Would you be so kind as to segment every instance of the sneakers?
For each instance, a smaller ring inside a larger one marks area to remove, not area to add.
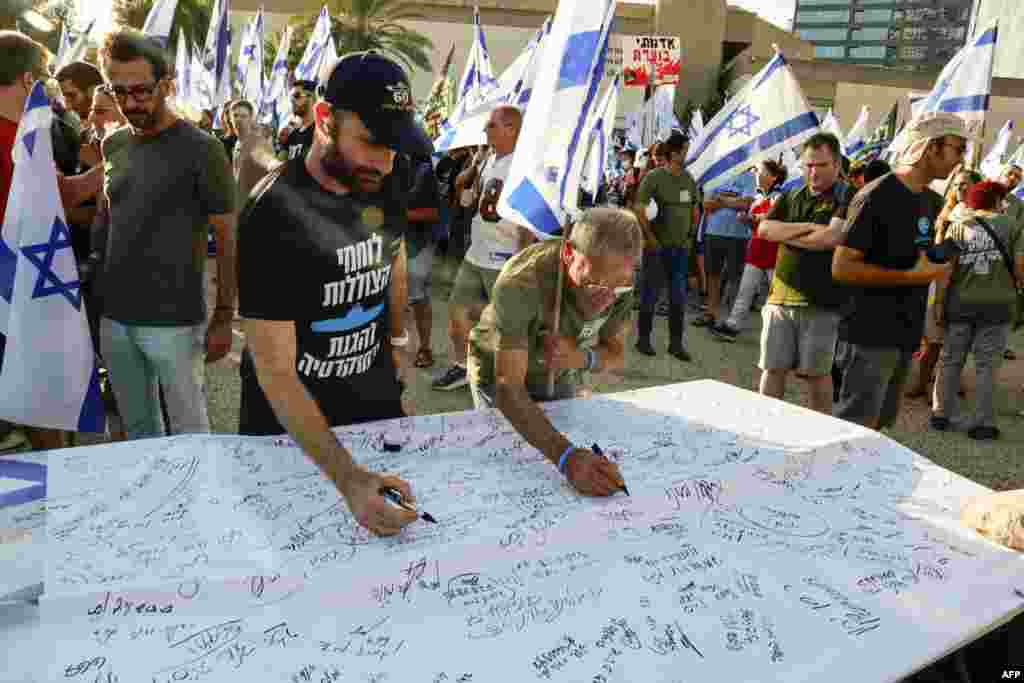
[[[939,431],[946,431],[950,429],[951,425],[951,421],[946,417],[933,414],[929,420],[930,427],[934,430]]]
[[[693,320],[691,324],[696,327],[712,327],[716,325],[715,319],[707,316],[700,316]]]
[[[679,360],[683,362],[691,362],[692,358],[691,354],[687,351],[685,347],[681,346],[676,348],[669,348],[669,354]]]
[[[716,339],[730,343],[734,342],[738,338],[739,331],[732,327],[726,323],[722,322],[715,325],[710,328],[710,332]]]
[[[452,365],[442,376],[432,382],[432,388],[441,391],[452,391],[464,387],[468,385],[468,377],[466,368],[461,367],[457,365]]]
[[[657,355],[649,339],[644,341],[643,339],[637,341],[635,348],[641,354],[652,357]]]

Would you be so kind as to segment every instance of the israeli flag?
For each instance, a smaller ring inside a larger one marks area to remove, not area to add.
[[[940,74],[933,88],[925,99],[914,107],[913,112],[915,117],[925,113],[943,112],[956,114],[965,120],[969,136],[979,137],[989,105],[994,62],[998,36],[998,24],[994,23],[972,39],[952,58]],[[905,135],[897,135],[889,148],[890,152],[900,150],[906,147]]]
[[[683,126],[676,116],[676,85],[659,85],[654,91],[654,95],[651,99],[652,122],[651,129],[655,141],[662,142],[668,139],[674,130],[682,130]]]
[[[843,147],[845,156],[852,157],[858,152],[866,146],[868,137],[868,124],[871,112],[870,106],[864,105],[854,125],[847,136],[847,144]]]
[[[251,103],[258,113],[261,109],[264,96],[265,80],[263,64],[264,60],[264,20],[263,9],[261,6],[245,34],[241,47],[238,62],[238,69],[241,98]]]
[[[321,68],[331,37],[331,22],[327,7],[325,5],[321,10],[302,57],[295,70],[295,80],[319,81]]]
[[[337,52],[336,45],[333,35],[329,35],[327,45],[325,49],[324,57],[320,68],[318,81],[325,83],[330,76],[330,72],[339,57]]]
[[[797,146],[819,130],[819,119],[811,109],[796,79],[781,53],[777,52],[774,58],[739,91],[706,126],[702,134],[690,145],[689,171],[706,193],[710,192],[765,158],[776,158],[783,149]]]
[[[999,178],[1003,170],[1004,160],[1006,158],[1012,136],[1014,124],[1013,120],[1008,120],[1001,129],[993,146],[982,162],[980,167],[983,177],[995,179]]]
[[[291,112],[291,102],[289,89],[287,61],[293,27],[286,27],[280,40],[271,73],[268,86],[265,91],[263,123],[274,125],[278,130],[283,127],[282,120],[286,126]],[[283,113],[287,110],[288,114]]]
[[[31,426],[86,432],[104,432],[105,421],[99,381],[70,234],[59,195],[50,132],[54,115],[41,82],[36,82],[29,96],[16,135],[12,182],[0,242],[0,333],[6,334],[6,346],[0,370],[0,419]]]
[[[212,99],[211,78],[203,63],[202,52],[194,43],[191,50],[192,54],[190,72],[189,90],[192,106],[198,111],[213,109]]]
[[[56,65],[59,67],[67,63],[65,59],[72,46],[72,41],[70,32],[68,29],[68,22],[65,20],[62,24],[62,28],[58,46],[58,51],[56,57]]]
[[[513,104],[525,110],[529,102],[539,69],[544,37],[550,32],[550,17],[523,51],[502,74],[488,96],[476,106],[453,112],[434,144],[436,155],[442,155],[451,149],[487,144],[485,126],[493,110],[502,104]]]
[[[837,118],[830,107],[827,113],[821,124],[822,131],[833,134],[839,141],[841,149],[845,151],[847,147],[847,139]]]
[[[963,117],[970,123],[981,123],[989,107],[993,67],[998,34],[998,24],[993,24],[958,52],[942,71],[935,85],[923,104],[920,113],[935,112],[955,113]]]
[[[155,0],[146,18],[143,28],[143,33],[161,43],[165,48],[168,44],[178,0]]]
[[[698,106],[692,113],[689,127],[688,138],[691,140],[695,140],[702,132],[705,126],[702,111]]]
[[[179,28],[179,34],[177,39],[175,68],[176,72],[176,91],[175,102],[180,110],[190,109],[192,105],[191,92],[191,61],[188,44],[184,36],[183,30]]]
[[[498,84],[495,78],[490,56],[486,43],[480,19],[479,8],[475,6],[474,16],[473,40],[464,70],[456,94],[456,105],[451,119],[458,121],[465,117],[467,111],[472,110],[486,101]]]
[[[85,30],[79,33],[70,40],[70,44],[64,53],[63,57],[57,61],[55,72],[68,64],[84,60],[89,46],[89,36],[97,22],[94,18],[87,26]],[[69,31],[69,39],[71,35]]]
[[[232,96],[232,88],[230,64],[231,48],[231,31],[229,22],[230,0],[215,0],[203,52],[203,63],[210,85],[210,107],[217,107],[231,100]]]
[[[787,170],[787,177],[780,189],[781,193],[802,188],[806,183],[802,166],[801,166],[799,157],[795,148],[786,148],[782,151],[780,162]]]
[[[587,161],[583,173],[582,189],[595,198],[606,175],[609,157],[609,152],[612,148],[612,134],[614,129],[618,99],[621,85],[621,76],[616,76],[594,111],[589,128],[587,138],[589,147]]]
[[[643,139],[643,123],[644,109],[625,114],[625,136],[628,146],[636,150],[641,150],[644,148]]]
[[[542,240],[559,234],[568,214],[576,215],[584,151],[586,124],[596,103],[598,91],[604,72],[611,25],[614,18],[616,0],[560,0],[550,33],[545,40],[541,66],[497,210],[503,218],[526,228]]]

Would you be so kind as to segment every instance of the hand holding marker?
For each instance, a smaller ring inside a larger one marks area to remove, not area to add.
[[[404,499],[400,491],[394,488],[384,487],[379,490],[379,494],[392,504],[398,507],[418,514],[419,517],[425,521],[436,524],[437,520],[433,516],[425,512],[419,515],[415,506]],[[383,438],[383,449],[387,452],[397,452],[401,450],[403,442],[400,436],[388,434]]]

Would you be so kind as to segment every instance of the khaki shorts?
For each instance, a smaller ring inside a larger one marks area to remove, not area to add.
[[[452,289],[449,302],[452,305],[481,310],[489,303],[494,286],[500,271],[482,268],[463,261],[458,270]]]
[[[762,310],[763,324],[759,367],[763,370],[784,370],[811,377],[829,376],[832,368],[840,316],[836,313],[813,307],[767,305]]]

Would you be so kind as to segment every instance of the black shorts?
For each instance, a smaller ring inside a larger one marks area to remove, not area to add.
[[[705,238],[705,271],[707,275],[718,276],[727,271],[729,279],[739,281],[743,271],[747,244],[747,240],[739,238],[722,237],[708,234]]]
[[[239,426],[239,434],[253,436],[276,435],[284,434],[287,430],[283,427],[259,384],[251,354],[245,349],[242,354],[239,372],[241,380],[241,396]],[[385,399],[369,400],[361,399],[350,406],[351,412],[342,418],[336,415],[333,419],[325,412],[331,427],[336,427],[381,420],[405,417],[401,402],[400,392]]]

